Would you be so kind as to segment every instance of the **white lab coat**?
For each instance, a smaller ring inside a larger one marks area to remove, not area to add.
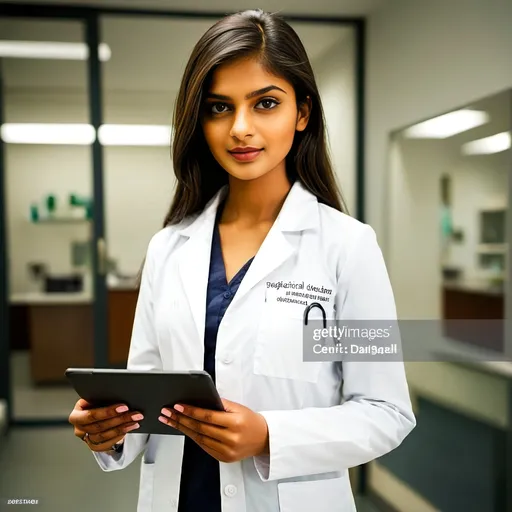
[[[396,448],[416,424],[410,401],[403,362],[304,362],[302,358],[303,305],[276,301],[278,291],[267,287],[266,282],[302,281],[334,290],[330,302],[324,306],[328,315],[338,319],[396,319],[395,303],[384,260],[373,228],[320,202],[297,181],[293,185],[277,218],[251,265],[219,326],[216,350],[216,385],[221,397],[244,405],[262,414],[268,423],[271,456],[252,457],[236,463],[220,463],[222,512],[353,512],[355,507],[347,469],[368,462]],[[211,242],[216,211],[221,198],[228,190],[225,186],[206,206],[200,214],[158,232],[149,244],[136,312],[127,369],[140,370],[178,370],[203,369],[206,298]],[[130,433],[126,437],[122,455],[93,453],[103,471],[119,470],[129,465],[142,452],[138,512],[168,512],[177,509],[179,493],[184,437]]]

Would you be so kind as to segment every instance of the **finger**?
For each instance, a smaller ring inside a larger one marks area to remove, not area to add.
[[[135,430],[141,426],[137,421],[130,419],[122,421],[118,423],[114,423],[114,420],[102,421],[81,426],[82,430],[90,435],[96,435],[95,439],[101,438],[108,439],[115,436],[119,436]],[[142,415],[134,415],[133,418],[138,418]]]
[[[227,427],[231,426],[231,420],[226,412],[207,409],[191,406],[190,405],[176,404],[173,408],[180,413],[191,418],[198,420],[204,423],[208,423],[220,426]]]
[[[168,418],[162,416],[158,419],[163,422],[182,432],[193,440],[206,451],[218,460],[223,460],[228,456],[227,451],[227,447],[220,441],[209,436],[204,433],[196,431],[188,427],[181,422],[177,422]]]
[[[89,432],[84,428],[85,432],[89,434],[89,438],[95,443],[103,443],[110,442],[116,438],[121,438],[129,432],[137,430],[140,426],[139,423],[133,423],[128,424],[124,424],[114,428],[97,432]]]
[[[223,404],[225,412],[234,412],[240,410],[241,405],[235,402],[233,402],[224,398],[220,398]]]
[[[91,441],[91,436],[85,441],[88,447],[93,451],[98,452],[110,451],[115,444],[123,439],[124,435],[122,436],[118,436],[110,439],[107,441],[99,443],[101,444],[93,444]],[[100,442],[95,439],[92,440],[95,443]]]
[[[199,434],[203,434],[214,439],[224,442],[229,431],[226,427],[221,427],[210,423],[202,422],[187,416],[180,414],[173,410],[172,417],[167,417],[167,413],[161,418],[167,419],[178,425],[183,425],[187,428],[193,430]],[[162,412],[167,410],[163,409]]]
[[[118,417],[119,415],[129,411],[128,406],[122,404],[118,404],[111,406],[102,407],[90,409],[83,409],[82,405],[79,401],[72,412],[69,418],[69,422],[76,425],[83,425]]]
[[[80,409],[80,410],[84,410],[88,409],[93,408],[93,404],[89,402],[84,399],[80,398],[77,403],[76,407]]]
[[[144,415],[137,411],[130,411],[122,414],[119,414],[115,417],[86,424],[80,426],[85,430],[89,432],[99,432],[128,423],[144,420]]]

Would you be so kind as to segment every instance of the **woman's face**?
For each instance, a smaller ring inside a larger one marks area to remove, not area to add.
[[[206,141],[215,159],[232,177],[242,180],[251,180],[256,179],[270,172],[285,172],[285,158],[291,149],[296,131],[302,131],[306,128],[309,116],[310,104],[306,103],[298,111],[293,86],[285,80],[267,72],[256,59],[245,59],[220,66],[214,72],[212,82],[206,96],[201,122]],[[257,150],[246,154],[238,152],[250,147]]]

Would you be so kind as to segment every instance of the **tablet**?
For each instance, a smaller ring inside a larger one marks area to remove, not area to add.
[[[171,408],[178,403],[220,411],[224,410],[222,402],[210,375],[204,371],[186,371],[178,372],[117,370],[119,369],[68,368],[64,374],[80,397],[97,407],[119,404],[125,404],[133,411],[139,411],[144,415],[144,419],[138,422],[141,427],[131,432],[138,433],[177,435],[185,435],[180,431],[162,423],[158,419],[161,414],[161,409],[166,406]]]

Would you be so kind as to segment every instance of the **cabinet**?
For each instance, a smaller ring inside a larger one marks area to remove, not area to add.
[[[445,283],[443,290],[443,309],[444,333],[447,337],[499,352],[504,352],[504,322],[499,321],[504,319],[504,296],[502,291],[498,289],[472,286],[460,284],[451,284]],[[479,326],[477,329],[475,322],[480,320]]]
[[[90,298],[83,296],[67,297],[61,294],[33,294],[24,298],[18,297],[11,306],[10,317],[11,349],[21,349],[30,350],[30,370],[32,379],[35,384],[47,384],[65,382],[64,372],[69,367],[94,367],[94,329],[93,306]],[[108,343],[109,367],[126,367],[138,293],[135,289],[114,289],[108,291]]]

